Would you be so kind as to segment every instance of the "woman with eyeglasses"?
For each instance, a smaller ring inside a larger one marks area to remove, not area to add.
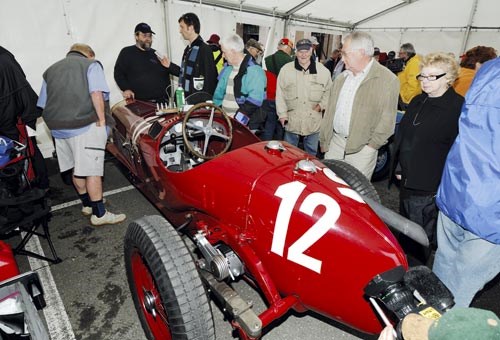
[[[403,237],[399,238],[404,249],[423,263],[429,263],[431,250],[436,248],[436,239],[435,235],[437,215],[437,208],[435,204],[435,197],[439,184],[447,155],[458,133],[458,121],[464,98],[456,93],[452,86],[458,74],[458,64],[450,54],[442,53],[432,53],[425,56],[420,65],[420,74],[416,77],[420,84],[423,93],[412,99],[401,121],[396,138],[393,172],[399,162],[400,174],[395,176],[401,180],[400,191],[400,214],[419,224],[425,229],[431,245],[428,250],[424,250]]]

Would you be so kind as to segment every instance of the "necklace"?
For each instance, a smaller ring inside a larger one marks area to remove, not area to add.
[[[417,126],[421,124],[422,122],[423,121],[417,122],[417,119],[423,108],[428,98],[428,95],[423,101],[413,120],[413,126]]]

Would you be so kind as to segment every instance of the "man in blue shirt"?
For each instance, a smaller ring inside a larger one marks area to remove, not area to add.
[[[483,64],[477,73],[466,96],[459,122],[459,133],[448,155],[436,200],[440,212],[438,217],[437,234],[438,247],[433,270],[454,295],[456,306],[464,307],[469,306],[476,293],[487,283],[500,273],[500,98],[497,93],[500,86],[500,57]]]
[[[127,217],[123,214],[113,214],[105,209],[102,196],[102,178],[104,170],[104,156],[107,137],[105,110],[109,96],[109,91],[101,64],[93,59],[95,55],[90,46],[82,44],[74,44],[65,58],[57,62],[46,70],[43,76],[44,80],[37,105],[44,109],[42,115],[54,138],[60,171],[64,172],[73,168],[73,183],[82,202],[82,215],[91,215],[90,222],[95,226],[120,223]]]

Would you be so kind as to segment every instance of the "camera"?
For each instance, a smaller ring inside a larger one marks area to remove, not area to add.
[[[367,296],[382,302],[386,309],[395,317],[398,324],[403,318],[410,313],[417,313],[430,318],[437,318],[454,306],[454,299],[452,294],[448,289],[428,267],[424,266],[418,266],[410,268],[407,272],[401,265],[392,269],[377,275],[366,285],[364,291]]]
[[[396,74],[404,70],[405,63],[403,58],[397,58],[395,59],[387,60],[386,63],[386,67],[391,71]]]

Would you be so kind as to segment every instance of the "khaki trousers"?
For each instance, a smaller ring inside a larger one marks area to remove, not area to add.
[[[359,152],[345,155],[345,150],[347,138],[335,133],[334,134],[329,146],[329,151],[325,153],[325,159],[330,159],[341,160],[353,166],[366,176],[370,180],[375,168],[378,154],[378,150],[374,149],[366,144]]]

